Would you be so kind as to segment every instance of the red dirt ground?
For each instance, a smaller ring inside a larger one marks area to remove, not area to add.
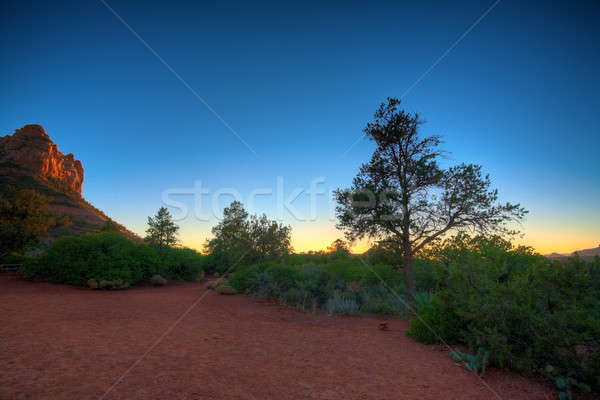
[[[221,296],[211,290],[104,398],[109,399],[458,399],[498,399],[484,384],[488,385],[503,399],[556,399],[556,392],[538,383],[512,373],[490,370],[483,382],[470,372],[453,364],[447,353],[415,342],[406,336],[407,321],[395,319],[389,320],[389,331],[378,330],[381,318],[312,315],[266,303],[259,303],[244,295]],[[0,279],[0,399],[99,399],[205,291],[204,284],[189,283],[159,288],[148,287],[121,291],[94,291],[66,286],[23,281],[11,274],[1,274]]]

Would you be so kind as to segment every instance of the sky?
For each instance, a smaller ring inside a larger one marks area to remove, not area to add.
[[[0,4],[0,135],[10,134],[27,123],[41,124],[63,153],[74,153],[86,169],[82,195],[106,214],[143,236],[147,218],[166,203],[179,220],[181,244],[200,250],[224,207],[237,197],[254,213],[263,213],[292,226],[292,243],[296,251],[318,250],[344,234],[336,229],[329,191],[349,187],[361,164],[368,161],[375,146],[361,135],[379,104],[389,97],[402,98],[402,107],[425,118],[422,135],[443,135],[448,165],[463,162],[481,164],[497,187],[502,201],[518,202],[529,210],[518,241],[544,253],[590,248],[600,245],[600,119],[600,1],[567,1],[349,2],[225,2],[221,4],[176,1],[80,0],[76,2],[6,1]],[[355,243],[355,251],[366,250],[367,242]]]

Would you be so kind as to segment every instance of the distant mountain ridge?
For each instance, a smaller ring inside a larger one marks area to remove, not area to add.
[[[44,241],[50,241],[60,236],[81,234],[89,232],[98,232],[104,224],[110,218],[85,200],[81,195],[81,191],[84,178],[84,171],[82,163],[74,158],[73,154],[63,155],[52,141],[41,125],[26,125],[22,128],[16,130],[13,134],[0,137],[0,196],[9,185],[19,189],[32,189],[50,198],[51,209],[65,215],[69,216],[72,222],[70,226],[52,230]],[[117,224],[121,233],[130,238],[137,241],[142,239],[121,225]]]
[[[582,258],[587,259],[592,259],[597,256],[600,256],[600,246],[589,249],[579,250],[572,253],[553,253],[545,255],[546,258],[559,260],[568,258],[577,255]]]

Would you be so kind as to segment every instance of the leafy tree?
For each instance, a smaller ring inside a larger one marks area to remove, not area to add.
[[[327,252],[335,256],[336,257],[345,257],[350,255],[351,253],[347,243],[343,240],[338,238],[339,239],[337,239],[331,243],[331,245],[327,247]]]
[[[9,187],[4,196],[0,198],[0,259],[13,252],[22,252],[26,246],[33,245],[51,228],[68,225],[71,219],[54,212],[50,211],[48,198],[31,189],[23,189],[19,190]]]
[[[461,164],[443,170],[437,163],[444,153],[437,148],[441,142],[440,136],[420,137],[419,128],[422,122],[417,114],[411,114],[399,109],[400,100],[389,98],[387,102],[382,104],[374,115],[375,121],[367,124],[364,133],[377,145],[369,163],[363,164],[350,189],[336,190],[338,228],[343,229],[350,240],[367,236],[398,248],[403,260],[403,269],[409,300],[414,298],[414,287],[412,268],[414,256],[427,245],[449,232],[472,231],[481,234],[505,234],[511,232],[507,225],[510,221],[522,219],[527,212],[518,204],[499,204],[497,190],[490,188],[491,182],[488,175],[483,175],[479,165]]]
[[[148,228],[146,231],[146,235],[145,240],[154,246],[161,247],[172,246],[178,243],[177,234],[179,228],[173,221],[172,216],[169,212],[166,207],[161,207],[158,211],[154,218],[148,216]]]
[[[223,220],[211,229],[214,237],[206,242],[205,248],[216,260],[220,267],[227,269],[235,265],[247,265],[264,261],[278,259],[291,252],[290,238],[291,228],[268,219],[266,215],[258,216],[251,216],[245,211],[241,202],[235,200],[224,211]]]

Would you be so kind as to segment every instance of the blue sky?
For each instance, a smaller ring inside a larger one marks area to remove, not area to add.
[[[432,2],[307,3],[290,5],[278,3],[235,3],[199,5],[195,2],[139,2],[112,0],[107,2],[257,153],[251,153],[100,1],[86,0],[77,2],[7,1],[0,6],[0,135],[8,134],[28,123],[41,123],[63,153],[73,153],[85,166],[84,198],[141,235],[147,218],[161,206],[163,190],[192,187],[197,180],[212,191],[234,187],[245,200],[253,189],[276,188],[277,177],[283,177],[286,198],[296,186],[307,189],[314,178],[323,177],[325,190],[349,186],[361,163],[368,161],[374,146],[364,139],[346,153],[379,104],[388,96],[399,97],[492,5],[492,1]],[[418,112],[427,121],[422,133],[444,135],[444,148],[452,153],[449,162],[482,163],[504,200],[521,203],[531,212],[521,229],[526,233],[522,241],[542,251],[570,251],[600,244],[599,98],[600,88],[600,4],[596,2],[523,2],[502,0],[403,98],[404,109]],[[298,250],[317,249],[341,235],[328,217],[327,196],[319,196],[316,221],[298,221],[284,212],[284,221],[293,225],[293,243]],[[201,222],[190,216],[181,222],[183,244],[200,248],[216,219]],[[262,196],[254,210],[276,217],[275,196]],[[307,212],[309,198],[303,192],[293,205]]]

